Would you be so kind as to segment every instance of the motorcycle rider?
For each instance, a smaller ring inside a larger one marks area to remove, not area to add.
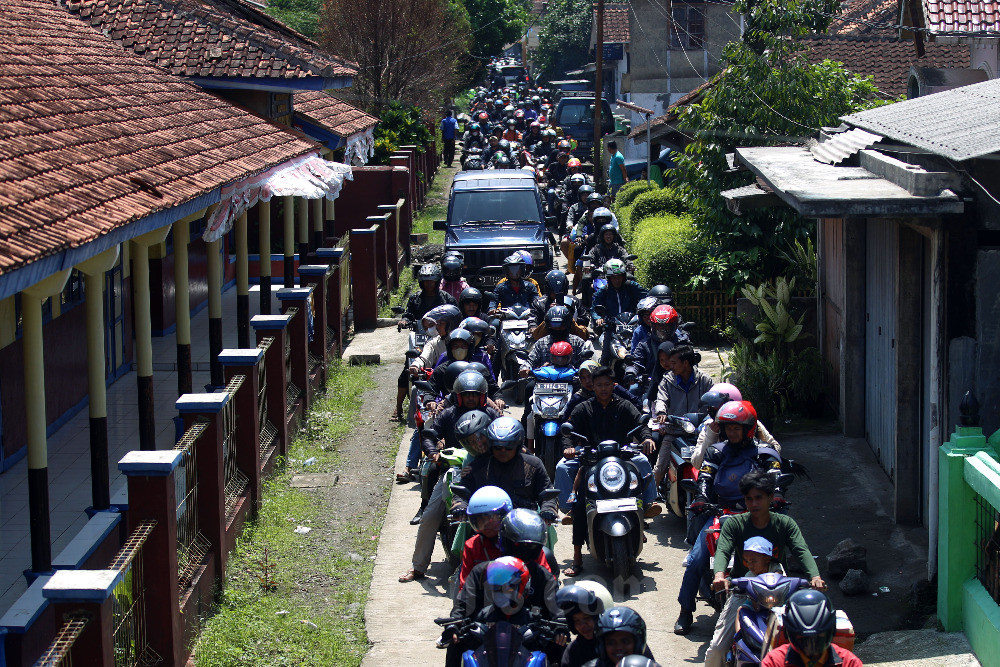
[[[696,368],[702,356],[689,345],[682,345],[673,347],[668,354],[668,366],[670,370],[662,376],[656,388],[654,413],[659,424],[666,424],[668,415],[680,416],[689,413],[697,412],[701,397],[705,393],[713,386],[714,380]],[[654,472],[657,488],[661,484],[669,466],[673,436],[665,434],[660,444]]]
[[[591,312],[595,328],[601,328],[604,324],[604,318],[612,319],[621,312],[635,312],[638,302],[646,295],[646,291],[638,282],[628,279],[626,266],[624,262],[619,259],[611,259],[602,266],[608,284],[594,293]],[[597,306],[602,306],[604,313],[603,317],[598,315]]]
[[[603,266],[612,260],[624,260],[628,255],[621,237],[611,222],[611,210],[602,207],[596,209],[591,217],[593,227],[599,230],[597,236],[598,241],[590,251],[589,255],[593,266]],[[635,308],[629,310],[634,312]]]
[[[853,653],[832,643],[836,630],[836,618],[832,603],[826,594],[813,590],[799,590],[792,594],[787,601],[783,618],[785,632],[789,642],[770,651],[762,661],[761,667],[785,667],[793,665],[807,665],[815,667],[824,667],[836,665],[843,667],[862,667],[862,661]]]
[[[506,518],[514,509],[508,494],[497,486],[487,486],[479,489],[470,498],[466,513],[470,524],[476,534],[464,542],[461,565],[459,573],[459,591],[463,587],[473,567],[480,563],[495,560],[505,554],[500,534]],[[548,568],[548,564],[540,550],[535,562]],[[514,532],[508,527],[508,534]]]
[[[642,419],[642,412],[633,404],[614,395],[613,371],[607,367],[599,367],[592,372],[594,396],[582,402],[574,408],[568,419],[574,432],[586,437],[589,444],[594,445],[606,440],[614,440],[625,445],[627,435]],[[582,548],[587,539],[587,526],[585,512],[585,488],[580,486],[572,510],[574,556],[572,568],[565,570],[566,576],[575,576],[582,571]],[[563,435],[562,442],[564,457],[567,461],[577,456],[576,444],[572,436]],[[648,450],[653,443],[649,429],[644,423],[637,436],[644,451]],[[646,505],[644,501],[644,511],[647,517],[655,516],[663,510],[657,503]],[[642,464],[643,454],[636,454],[633,460],[641,472],[648,469],[648,460]],[[643,492],[645,499],[650,497],[647,488],[653,481],[644,476]],[[655,486],[652,493],[655,498]]]
[[[567,191],[566,200],[567,209],[566,216],[566,227],[572,229],[579,223],[581,219],[588,211],[588,199],[594,192],[593,186],[588,183],[577,180],[571,180],[570,187],[575,186],[575,193],[570,200],[569,190]],[[579,174],[574,174],[572,178],[576,176],[583,176]]]
[[[533,300],[539,296],[538,290],[534,283],[528,281],[530,274],[530,268],[522,255],[516,252],[505,258],[503,266],[506,280],[499,282],[495,289],[496,301],[490,304],[490,309],[494,315],[502,308],[509,308],[515,305],[530,306]]]
[[[597,643],[597,657],[585,663],[583,667],[617,667],[621,661],[635,654],[641,654],[652,661],[653,657],[646,644],[646,624],[638,613],[628,607],[618,606],[607,610],[599,616],[596,629]]]
[[[570,333],[571,314],[568,308],[562,305],[554,305],[547,312],[545,318],[548,334],[538,339],[531,349],[526,360],[520,360],[520,377],[527,377],[532,369],[539,368],[550,361],[550,349],[553,344],[559,342],[566,342],[572,347],[572,358],[569,364],[577,368],[582,360],[581,356],[585,342],[583,339]]]
[[[634,357],[638,345],[649,337],[651,328],[650,317],[652,312],[658,304],[656,299],[649,292],[647,296],[640,300],[637,305],[636,311],[639,318],[639,325],[634,329],[630,350]]]
[[[535,145],[542,141],[541,124],[533,119],[530,124],[528,132],[523,137],[522,142],[526,150],[532,151]]]
[[[568,295],[569,283],[565,273],[557,269],[552,269],[545,276],[546,295],[538,297],[532,302],[529,321],[534,328],[532,332],[532,339],[537,340],[548,333],[547,323],[545,317],[552,306],[559,305],[566,307],[570,314],[570,322],[569,329],[571,333],[585,340],[589,337],[587,330],[575,321],[580,314],[585,314],[577,299]]]
[[[448,252],[442,259],[441,265],[442,269],[442,280],[440,286],[441,291],[449,294],[457,300],[465,289],[469,288],[469,286],[462,276],[462,271],[464,267],[464,259],[460,253],[452,252]]]
[[[716,418],[725,430],[726,440],[718,446],[709,450],[699,471],[697,496],[689,509],[698,515],[692,522],[692,529],[699,528],[689,555],[678,597],[681,611],[674,627],[675,634],[685,635],[690,631],[698,591],[704,574],[710,566],[704,534],[711,524],[709,515],[704,512],[706,503],[715,502],[725,509],[745,510],[744,497],[739,488],[739,482],[745,474],[753,470],[762,470],[774,475],[780,474],[781,460],[779,453],[754,438],[757,422],[756,412],[749,401],[733,401],[721,407]],[[764,535],[776,543],[771,536]]]
[[[695,449],[692,454],[691,463],[696,469],[701,467],[707,449],[719,442],[721,428],[715,417],[720,407],[730,401],[742,401],[741,392],[734,385],[727,383],[717,383],[711,387],[709,391],[700,398],[699,413],[707,414],[708,420],[704,427],[700,430]],[[780,453],[781,449],[780,444],[769,432],[758,419],[756,435],[757,439],[769,445]]]
[[[477,414],[467,419],[462,419],[474,412],[485,414],[491,422],[499,416],[498,412],[486,406],[486,384],[484,378],[473,372],[461,374],[455,384],[459,402],[443,410],[434,422],[433,426],[424,429],[422,447],[433,460],[437,461],[441,447],[464,446],[469,453],[466,464],[487,453],[485,445],[481,438],[471,438],[472,434],[477,433],[482,429],[482,418]],[[421,515],[414,517],[419,525],[410,569],[398,578],[401,583],[423,579],[432,557],[435,538],[441,520],[447,510],[444,504],[444,490],[440,480],[438,480]]]
[[[477,149],[481,150],[485,148],[485,141],[481,131],[481,126],[477,121],[470,124],[469,128],[464,134],[462,140],[463,151],[468,151],[473,149]]]
[[[681,317],[673,307],[664,305],[655,307],[650,316],[651,332],[650,337],[639,343],[633,353],[633,362],[627,367],[626,375],[631,378],[632,382],[647,375],[652,376],[656,374],[660,346],[666,342],[671,343],[675,346],[682,345],[689,345],[690,341],[686,332],[677,328]]]
[[[484,365],[491,377],[492,373],[488,356],[485,352],[474,345],[473,334],[470,330],[460,327],[453,330],[448,337],[445,353],[438,359],[431,376],[429,382],[436,391],[437,395],[444,395],[452,388],[446,379],[451,363],[458,361],[471,362],[475,361]],[[489,396],[499,390],[488,391]],[[427,400],[433,400],[434,396],[427,396]]]
[[[478,317],[482,318],[485,313],[484,306],[484,298],[481,291],[472,287],[468,287],[460,293],[458,300],[458,305],[463,317]]]
[[[516,141],[520,141],[521,135],[516,128],[516,119],[509,119],[507,122],[507,129],[503,133],[502,138],[510,142]]]

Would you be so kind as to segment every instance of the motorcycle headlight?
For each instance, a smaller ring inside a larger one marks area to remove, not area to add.
[[[626,472],[622,465],[614,461],[605,464],[600,468],[599,475],[599,479],[602,486],[608,491],[612,493],[620,491],[624,486],[626,482],[627,476]]]
[[[598,489],[595,480],[595,476],[591,475],[588,480],[588,484],[587,485],[588,491],[592,493],[596,493]]]
[[[616,353],[619,358],[623,360],[628,353],[628,350],[624,347],[623,346],[616,349]]]
[[[562,404],[562,397],[556,396],[550,397],[542,397],[539,403],[539,411],[542,416],[547,417],[556,417],[561,410]]]
[[[634,490],[638,487],[639,483],[639,478],[633,475],[634,476],[631,476],[629,482],[629,486],[630,490]]]

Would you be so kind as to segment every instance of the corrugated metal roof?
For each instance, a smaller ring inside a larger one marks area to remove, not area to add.
[[[957,161],[962,161],[1000,151],[1000,79],[983,82],[892,104],[842,117],[849,124]]]
[[[837,134],[822,142],[814,142],[808,147],[816,160],[829,164],[838,164],[847,158],[879,141],[882,137],[860,129],[855,129]]]

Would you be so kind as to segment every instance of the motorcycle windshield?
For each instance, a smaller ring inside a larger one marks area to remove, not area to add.
[[[550,382],[569,382],[575,377],[577,370],[569,366],[565,367],[544,366],[533,370],[533,374],[538,380]]]
[[[484,643],[487,653],[490,658],[489,665],[499,667],[517,664],[513,659],[519,655],[521,648],[521,633],[517,628],[509,623],[500,621],[496,623],[489,632]]]

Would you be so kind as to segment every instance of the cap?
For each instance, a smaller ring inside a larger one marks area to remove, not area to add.
[[[746,540],[743,546],[743,551],[745,552],[750,551],[763,554],[769,557],[773,557],[774,550],[771,542],[765,538],[760,536],[755,536]]]
[[[585,360],[580,366],[580,371],[586,370],[591,373],[600,367],[599,363],[593,360]]]

